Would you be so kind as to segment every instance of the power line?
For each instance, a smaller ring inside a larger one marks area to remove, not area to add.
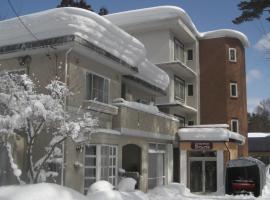
[[[10,7],[18,19],[19,21],[28,32],[38,41],[40,41],[35,35],[26,25],[22,20],[18,14],[16,10],[10,0],[8,0],[8,3]]]
[[[38,41],[41,43],[43,42],[41,41],[40,40],[30,29],[23,21],[20,17],[13,5],[11,1],[12,0],[8,0],[8,3],[10,7],[18,19],[19,21],[23,26],[31,35],[33,37]],[[48,46],[54,49],[57,49],[51,45]]]

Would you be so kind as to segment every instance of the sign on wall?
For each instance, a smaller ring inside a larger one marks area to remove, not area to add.
[[[213,146],[212,142],[192,142],[191,144],[191,148],[195,150],[210,150],[214,147]]]

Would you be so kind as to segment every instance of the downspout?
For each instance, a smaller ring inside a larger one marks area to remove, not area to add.
[[[65,54],[65,65],[64,78],[64,82],[66,85],[67,87],[68,73],[68,57],[70,53],[73,49],[73,47],[72,47],[68,49]],[[65,161],[65,144],[64,142],[62,146],[63,158],[62,166],[61,175],[61,185],[64,185],[64,173],[65,163],[64,165]],[[64,101],[64,109],[66,112],[67,103],[67,99],[65,96]]]
[[[229,159],[230,161],[231,157],[230,151],[225,141],[224,143],[229,154]]]

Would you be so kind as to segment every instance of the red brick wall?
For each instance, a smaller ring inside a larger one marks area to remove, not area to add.
[[[201,124],[206,124],[225,123],[230,125],[232,119],[237,118],[239,121],[239,133],[245,136],[247,135],[247,113],[246,90],[245,61],[245,51],[243,45],[238,39],[230,38],[216,38],[214,39],[210,39],[200,40],[199,48],[200,56],[200,96]],[[238,98],[230,98],[230,82],[237,82],[238,90]],[[237,52],[237,63],[230,62],[228,58],[229,48],[236,48]],[[239,154],[240,156],[248,154],[248,145],[247,142],[243,147],[239,149]]]

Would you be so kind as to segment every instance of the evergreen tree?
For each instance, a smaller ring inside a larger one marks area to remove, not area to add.
[[[87,2],[84,0],[61,0],[60,4],[56,7],[75,7],[82,8],[87,10],[94,11],[89,3],[88,5]],[[101,7],[98,14],[101,15],[106,15],[110,12],[108,12],[107,8],[103,7]]]
[[[102,16],[103,15],[107,15],[108,13],[108,11],[106,7],[101,7],[98,14]]]
[[[270,98],[267,99],[262,101],[259,106],[257,106],[254,113],[250,114],[248,114],[248,119],[249,121],[248,126],[249,132],[270,132]]]
[[[251,21],[255,19],[259,19],[265,12],[269,14],[270,14],[270,0],[250,0],[248,1],[241,1],[238,5],[238,9],[243,12],[242,13],[239,17],[235,18],[233,21],[234,24],[240,24],[247,21]],[[266,20],[270,21],[270,17],[269,15],[266,19]]]

